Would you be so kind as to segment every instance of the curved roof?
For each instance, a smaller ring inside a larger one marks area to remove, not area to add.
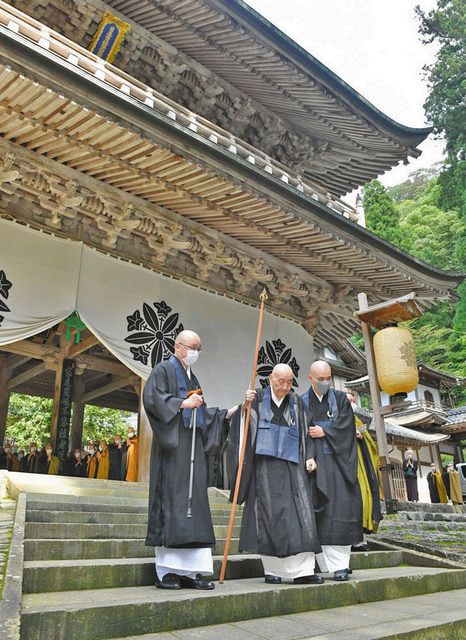
[[[368,181],[409,157],[417,157],[421,152],[416,148],[427,136],[432,128],[413,128],[400,124],[384,114],[323,64],[241,0],[191,0],[187,3],[176,0],[139,0],[108,0],[108,4],[212,71],[280,117],[295,131],[306,137],[301,141],[303,154],[317,140],[316,152],[309,152],[303,167],[303,175],[317,181],[335,195],[341,195]]]

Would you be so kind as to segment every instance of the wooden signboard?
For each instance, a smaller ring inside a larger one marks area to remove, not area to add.
[[[59,399],[57,423],[56,446],[56,454],[59,458],[62,466],[66,461],[69,445],[69,438],[73,393],[75,366],[74,360],[66,358],[63,362],[63,366],[60,395]]]

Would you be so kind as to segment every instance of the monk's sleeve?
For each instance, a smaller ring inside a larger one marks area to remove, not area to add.
[[[157,366],[152,371],[144,387],[143,398],[144,407],[148,417],[153,432],[154,438],[161,448],[166,449],[176,448],[179,443],[179,430],[180,410],[183,399],[175,396],[170,388],[168,377],[166,371],[163,367]]]
[[[350,403],[344,393],[337,395],[337,400],[340,413],[338,419],[330,426],[326,426],[324,430],[327,443],[331,448],[336,458],[337,463],[345,479],[351,484],[357,483],[357,468],[358,464],[356,435],[355,428],[354,415]]]
[[[301,412],[301,419],[302,427],[300,427],[304,430],[305,452],[305,460],[316,459],[316,444],[313,438],[308,435],[308,429],[312,421],[312,417],[310,412],[306,404],[302,401],[300,402]]]
[[[206,408],[205,412],[206,422],[205,428],[201,431],[203,439],[205,452],[207,456],[216,456],[220,454],[225,430],[225,419],[227,414],[227,410],[215,408]]]

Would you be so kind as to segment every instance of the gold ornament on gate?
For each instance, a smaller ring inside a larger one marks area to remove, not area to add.
[[[395,326],[390,326],[379,331],[374,335],[373,343],[378,382],[382,390],[389,395],[394,395],[400,393],[409,393],[415,389],[419,381],[415,349],[412,335],[408,329]]]

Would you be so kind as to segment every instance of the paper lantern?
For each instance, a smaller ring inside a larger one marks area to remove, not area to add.
[[[411,334],[408,329],[393,326],[384,328],[375,334],[373,344],[379,385],[383,391],[390,395],[401,393],[408,393],[416,388],[419,380],[414,343]]]

